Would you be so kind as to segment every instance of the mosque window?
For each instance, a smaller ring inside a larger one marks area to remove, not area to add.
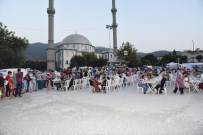
[[[73,48],[75,48],[75,45],[73,45]]]

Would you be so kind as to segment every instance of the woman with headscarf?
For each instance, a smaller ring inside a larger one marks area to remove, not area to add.
[[[173,92],[174,93],[176,93],[178,89],[180,90],[180,94],[184,94],[183,90],[184,86],[184,78],[180,70],[178,71],[177,72],[177,76],[176,81],[175,88]]]

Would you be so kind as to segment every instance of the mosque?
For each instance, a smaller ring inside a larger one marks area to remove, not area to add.
[[[109,51],[98,54],[95,53],[95,48],[91,43],[85,36],[78,34],[72,34],[64,38],[59,46],[58,45],[56,50],[55,52],[54,39],[54,16],[55,12],[54,5],[54,0],[49,0],[49,7],[47,8],[48,20],[48,39],[47,58],[47,70],[51,69],[55,69],[56,63],[58,68],[65,68],[69,67],[71,58],[75,55],[82,55],[83,52],[94,52],[97,56],[97,57],[101,56],[107,59],[109,63],[110,66],[111,64],[111,62],[117,62],[116,58],[114,56],[113,52],[117,50],[117,31],[116,14],[117,10],[115,4],[115,0],[112,0],[112,10],[111,8],[112,16],[113,20],[112,25],[108,25],[112,30],[113,28],[113,50],[109,50]]]
[[[104,58],[108,60],[106,61],[113,61],[116,59],[113,53],[113,49],[108,50],[101,53],[97,53],[95,52],[95,48],[91,43],[85,36],[78,34],[71,34],[63,39],[59,46],[57,46],[56,51],[56,57],[57,67],[62,69],[66,68],[70,66],[70,61],[73,56],[78,55],[82,55],[82,53],[86,52],[91,53],[91,52],[95,53],[95,54],[99,59],[99,57],[103,57]]]

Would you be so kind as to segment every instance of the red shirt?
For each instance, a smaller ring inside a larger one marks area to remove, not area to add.
[[[11,77],[9,74],[6,76],[6,77],[7,82]]]
[[[99,83],[96,79],[95,81],[94,79],[93,86],[95,89],[101,89],[99,87]]]

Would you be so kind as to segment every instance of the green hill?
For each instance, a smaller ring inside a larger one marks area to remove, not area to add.
[[[35,43],[29,44],[27,49],[23,52],[27,58],[27,59],[34,60],[46,60],[47,58],[47,47],[48,45],[44,43],[36,42],[38,43]],[[166,55],[170,53],[170,51],[162,50],[158,51],[152,52],[151,53],[147,53],[137,52],[137,53],[139,57],[143,57],[148,54],[153,54],[154,56],[158,56],[160,57]],[[100,47],[95,47],[95,51],[99,53],[103,51],[105,51],[109,49],[110,48]],[[178,55],[182,55],[182,52],[178,51],[177,52]],[[59,45],[61,43],[56,43],[55,46]]]

